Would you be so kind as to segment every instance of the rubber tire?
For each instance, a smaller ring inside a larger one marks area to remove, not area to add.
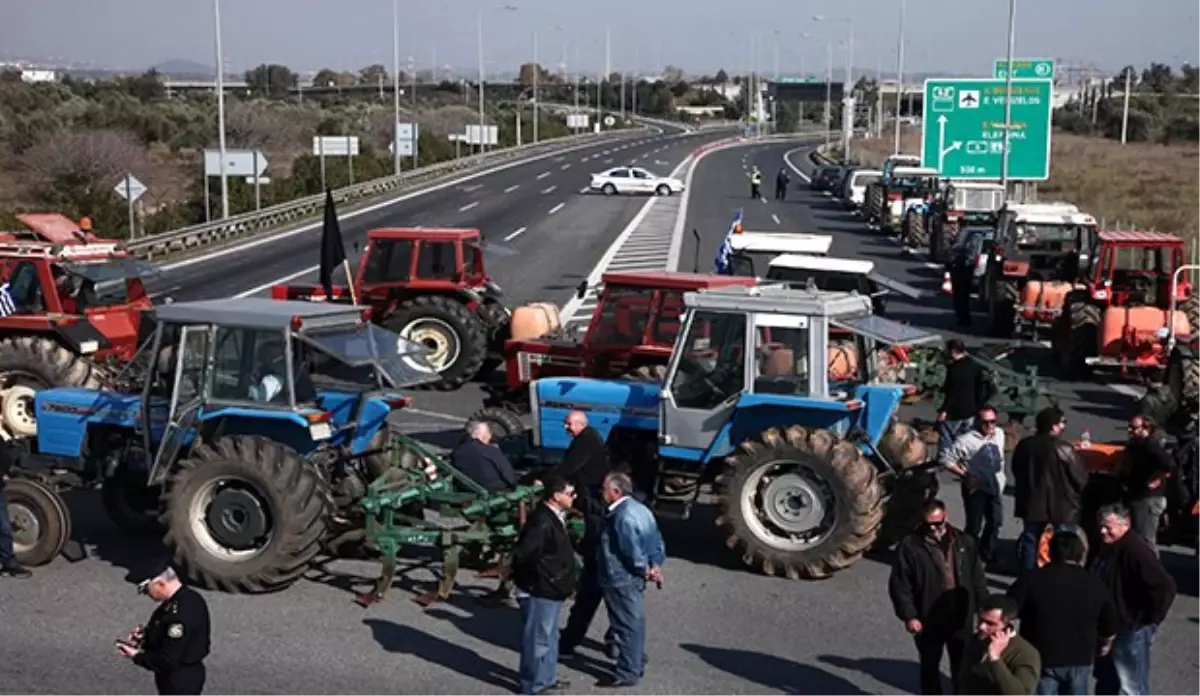
[[[454,299],[437,295],[418,296],[400,305],[387,320],[386,327],[397,333],[412,321],[425,317],[437,318],[445,322],[458,334],[459,354],[455,362],[439,373],[440,377],[438,381],[421,385],[413,388],[433,389],[446,391],[457,389],[480,373],[488,351],[487,335],[484,325],[462,304]]]
[[[189,457],[180,462],[164,486],[162,522],[167,530],[164,541],[175,565],[203,587],[233,593],[255,594],[281,590],[291,585],[308,570],[322,546],[333,504],[329,486],[318,470],[285,445],[259,436],[233,435],[193,446]],[[208,482],[234,475],[253,484],[268,502],[273,522],[272,538],[259,554],[243,562],[230,563],[205,551],[191,533],[190,507],[194,498]]]
[[[1069,373],[1083,375],[1089,370],[1085,359],[1096,354],[1098,343],[1098,332],[1102,318],[1099,307],[1089,303],[1078,301],[1069,305],[1065,314],[1068,318],[1066,352],[1062,353],[1065,367]]]
[[[1177,308],[1185,313],[1190,325],[1191,331],[1194,332],[1200,330],[1200,288],[1193,288],[1188,297],[1178,304]]]
[[[63,549],[71,535],[71,518],[64,501],[54,489],[40,482],[27,479],[16,478],[6,482],[4,490],[0,494],[5,495],[9,510],[18,505],[28,508],[38,519],[42,534],[30,548],[23,550],[15,550],[15,559],[20,564],[33,567],[44,565],[52,561]]]
[[[1162,425],[1170,422],[1172,415],[1178,406],[1175,395],[1171,393],[1170,388],[1164,385],[1149,388],[1136,405],[1136,413],[1150,418],[1157,424]]]
[[[0,339],[0,375],[13,371],[25,372],[40,380],[46,388],[71,387],[94,388],[99,387],[101,374],[92,364],[71,352],[52,339],[44,336],[16,336]],[[23,433],[17,436],[30,436]]]
[[[662,384],[665,379],[667,371],[666,365],[658,364],[645,364],[628,371],[620,377],[621,379]]]
[[[480,320],[483,324],[485,333],[487,337],[487,353],[480,369],[480,374],[489,375],[505,362],[503,357],[505,344],[511,337],[511,314],[497,301],[486,301],[476,310]]]
[[[152,513],[134,508],[126,494],[132,486],[141,486],[141,483],[130,483],[123,467],[118,467],[114,475],[103,480],[101,487],[101,497],[102,505],[108,517],[118,528],[129,531],[146,530],[160,530],[161,505],[157,505]],[[161,503],[161,489],[156,486],[147,488],[153,500]]]
[[[661,196],[670,196],[672,193],[670,187],[665,184],[660,184],[656,189],[656,195]]]
[[[491,429],[494,440],[499,440],[522,433],[527,429],[519,413],[509,408],[501,406],[484,407],[470,416],[470,421],[487,423]]]
[[[995,296],[989,305],[988,313],[990,326],[993,336],[1002,337],[1012,337],[1015,330],[1016,304],[1019,300],[1019,288],[1015,282],[999,280],[995,286]]]
[[[906,244],[911,248],[916,248],[927,247],[929,244],[929,237],[925,228],[923,218],[916,214],[911,213],[905,217],[904,229],[904,233]]]
[[[609,183],[603,186],[601,190],[606,196],[610,196],[614,195],[618,192],[616,188],[613,184]]]
[[[727,467],[717,478],[720,512],[717,522],[730,549],[742,549],[742,561],[770,576],[780,572],[790,579],[822,579],[855,563],[874,542],[884,514],[881,502],[883,492],[874,467],[857,447],[826,430],[817,429],[810,431],[799,425],[784,430],[774,429],[765,430],[757,440],[743,441],[725,462]],[[798,551],[780,551],[757,539],[742,512],[740,493],[749,482],[749,476],[762,466],[783,460],[802,462],[814,469],[834,490],[838,521],[832,531],[814,547]]]

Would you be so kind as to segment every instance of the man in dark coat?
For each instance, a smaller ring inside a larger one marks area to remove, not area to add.
[[[1156,425],[1149,417],[1139,414],[1130,419],[1128,428],[1129,436],[1127,443],[1126,454],[1130,466],[1122,482],[1125,489],[1132,518],[1133,529],[1145,539],[1150,548],[1157,553],[1157,532],[1161,518],[1167,507],[1167,490],[1171,477],[1177,475],[1175,462],[1164,446]]]
[[[786,168],[781,167],[776,178],[776,183],[775,200],[785,200],[786,198],[787,188],[790,182],[790,178],[787,173]]]
[[[922,694],[943,694],[940,667],[943,651],[948,654],[951,674],[958,675],[965,641],[972,630],[975,614],[982,600],[989,596],[984,571],[974,539],[949,524],[944,503],[935,499],[926,503],[922,511],[923,525],[900,541],[889,580],[889,593],[895,614],[914,638],[919,656]]]
[[[970,358],[962,341],[957,338],[946,342],[947,367],[942,389],[943,399],[936,416],[939,435],[938,455],[949,448],[959,436],[969,431],[979,410],[987,404],[992,395],[992,386],[980,365]]]
[[[491,492],[504,492],[513,490],[518,484],[518,476],[507,458],[496,445],[492,443],[492,433],[487,423],[479,421],[472,421],[467,424],[465,437],[451,453],[451,465],[472,480]]]
[[[1015,516],[1025,523],[1017,545],[1018,565],[1026,571],[1036,566],[1039,541],[1048,525],[1060,532],[1075,532],[1079,527],[1083,492],[1087,482],[1087,471],[1071,443],[1062,438],[1066,425],[1065,413],[1056,407],[1048,407],[1036,415],[1036,433],[1018,442],[1012,458],[1015,493]]]

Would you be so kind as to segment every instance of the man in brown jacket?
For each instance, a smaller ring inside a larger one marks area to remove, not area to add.
[[[959,694],[972,694],[1034,695],[1041,671],[1041,661],[1038,651],[1027,641],[1017,634],[1016,623],[1018,608],[1015,600],[1005,596],[992,596],[983,602],[978,613],[976,631],[966,644],[959,676]]]
[[[1066,424],[1065,414],[1055,406],[1040,411],[1036,417],[1036,433],[1020,441],[1011,457],[1015,491],[1014,500],[1016,517],[1023,520],[1024,526],[1017,544],[1018,565],[1023,571],[1035,568],[1038,552],[1038,544],[1047,526],[1052,526],[1056,532],[1078,531],[1083,491],[1087,483],[1087,471],[1071,444],[1062,437]]]

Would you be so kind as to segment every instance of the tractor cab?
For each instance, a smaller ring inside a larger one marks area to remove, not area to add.
[[[996,223],[997,233],[993,251],[995,262],[1004,261],[1006,267],[1016,263],[1026,270],[1053,270],[1064,258],[1077,257],[1081,266],[1086,267],[1088,261],[1087,252],[1091,249],[1097,230],[1097,223],[1094,217],[1078,210],[1076,206],[1066,203],[1010,204],[1000,210]]]
[[[1005,203],[1005,190],[998,184],[974,181],[950,180],[942,188],[937,198],[931,205],[931,214],[927,219],[930,254],[935,260],[945,262],[951,254],[957,239],[963,229],[967,227],[983,226],[994,227],[999,213]]]
[[[730,275],[753,277],[766,271],[772,259],[781,254],[803,254],[811,256],[825,256],[832,246],[833,236],[802,233],[790,233],[756,232],[752,231],[729,235],[729,241],[732,251],[727,270]]]
[[[1166,308],[1172,303],[1172,292],[1176,303],[1181,303],[1193,293],[1189,281],[1185,278],[1178,285],[1174,284],[1175,273],[1184,263],[1184,240],[1172,234],[1140,231],[1103,231],[1096,235],[1088,256],[1092,261],[1090,269],[1081,269],[1086,273],[1089,292],[1094,299],[1121,306],[1154,306]]]

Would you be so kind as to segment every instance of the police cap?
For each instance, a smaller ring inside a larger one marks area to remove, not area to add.
[[[164,578],[174,578],[179,576],[168,558],[159,560],[147,566],[146,572],[142,575],[143,579],[137,583],[137,592],[140,594],[146,594],[150,583],[157,579]]]

